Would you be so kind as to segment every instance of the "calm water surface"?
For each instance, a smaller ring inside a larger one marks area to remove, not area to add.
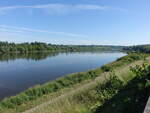
[[[50,81],[67,74],[78,72],[86,71],[90,69],[96,68],[113,61],[121,57],[126,55],[125,53],[117,52],[75,52],[73,53],[55,53],[47,54],[49,53],[41,54],[20,54],[22,55],[16,54],[10,54],[0,55],[0,99],[1,99],[8,96],[14,95],[24,90],[37,84],[42,84],[48,81]]]

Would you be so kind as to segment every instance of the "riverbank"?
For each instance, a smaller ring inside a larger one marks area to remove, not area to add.
[[[101,68],[100,68],[86,72],[69,75],[67,77],[58,79],[58,80],[46,84],[41,86],[37,86],[26,91],[14,97],[9,98],[4,100],[0,103],[0,108],[2,113],[4,112],[7,113],[17,113],[22,112],[33,107],[41,104],[51,100],[52,99],[56,98],[56,100],[59,100],[60,97],[64,99],[69,96],[70,98],[72,94],[78,94],[76,93],[90,88],[91,88],[95,87],[95,83],[100,82],[100,83],[107,79],[110,74],[111,71],[114,70],[117,72],[115,73],[119,73],[119,76],[117,76],[125,82],[129,81],[134,75],[131,74],[130,70],[130,66],[138,64],[142,64],[145,60],[145,55],[131,54],[130,55],[123,57],[112,63],[106,65]],[[69,92],[73,92],[74,93],[69,93]],[[56,106],[54,107],[53,105],[54,109]],[[83,109],[85,107],[84,105]],[[70,94],[71,94],[71,95],[67,95]]]
[[[44,54],[20,54],[15,55],[15,54],[0,56],[0,100],[6,97],[12,96],[20,93],[23,91],[27,90],[27,89],[39,84],[44,84],[51,81],[58,79],[60,77],[65,76],[72,73],[82,72],[97,68],[105,64],[107,64],[114,61],[118,58],[125,56],[127,54],[120,52],[74,52],[70,53],[64,53]]]

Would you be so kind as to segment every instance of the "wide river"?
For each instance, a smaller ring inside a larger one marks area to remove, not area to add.
[[[75,52],[71,53],[58,53],[32,54],[8,54],[0,55],[0,99],[13,95],[15,95],[20,92],[24,90],[37,84],[42,84],[49,81],[57,79],[59,77],[61,77],[71,73],[87,71],[88,70],[96,68],[108,63],[112,62],[121,57],[126,55],[125,53],[117,52]]]

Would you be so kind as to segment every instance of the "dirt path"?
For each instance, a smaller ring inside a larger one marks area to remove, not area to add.
[[[150,113],[150,96],[149,98],[146,105],[144,112],[145,113]]]
[[[81,86],[76,88],[77,89],[72,90],[69,92],[63,94],[57,97],[56,97],[49,101],[35,107],[28,110],[24,112],[21,113],[31,113],[35,112],[36,113],[37,110],[41,111],[39,110],[44,107],[60,100],[61,99],[66,98],[64,97],[69,97],[77,92],[84,90],[82,89],[86,89],[90,88],[98,83],[102,83],[105,79],[109,77],[110,73],[108,72],[104,72],[106,73],[102,73],[101,75],[90,82],[87,83]],[[130,66],[132,66],[139,65],[143,63],[143,61],[138,61],[133,63],[132,63],[129,65],[121,67],[115,70],[117,73],[128,73],[130,70]],[[150,58],[149,59],[150,61]]]

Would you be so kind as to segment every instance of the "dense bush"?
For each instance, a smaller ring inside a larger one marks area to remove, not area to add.
[[[50,51],[48,52],[61,51],[70,51],[68,52],[77,51],[105,51],[116,50],[120,50],[123,48],[120,46],[108,46],[92,45],[57,45],[44,43],[38,42],[26,43],[22,43],[18,44],[5,42],[0,42],[0,53],[24,53],[39,52]]]
[[[112,71],[112,67],[108,65],[105,65],[100,68],[105,72]]]
[[[51,52],[56,51],[73,51],[73,48],[69,47],[70,46],[59,45],[55,45],[38,42],[30,43],[23,43],[19,44],[4,42],[0,42],[0,52],[3,53],[15,53],[13,52],[18,53],[27,53],[36,52],[51,51]]]

